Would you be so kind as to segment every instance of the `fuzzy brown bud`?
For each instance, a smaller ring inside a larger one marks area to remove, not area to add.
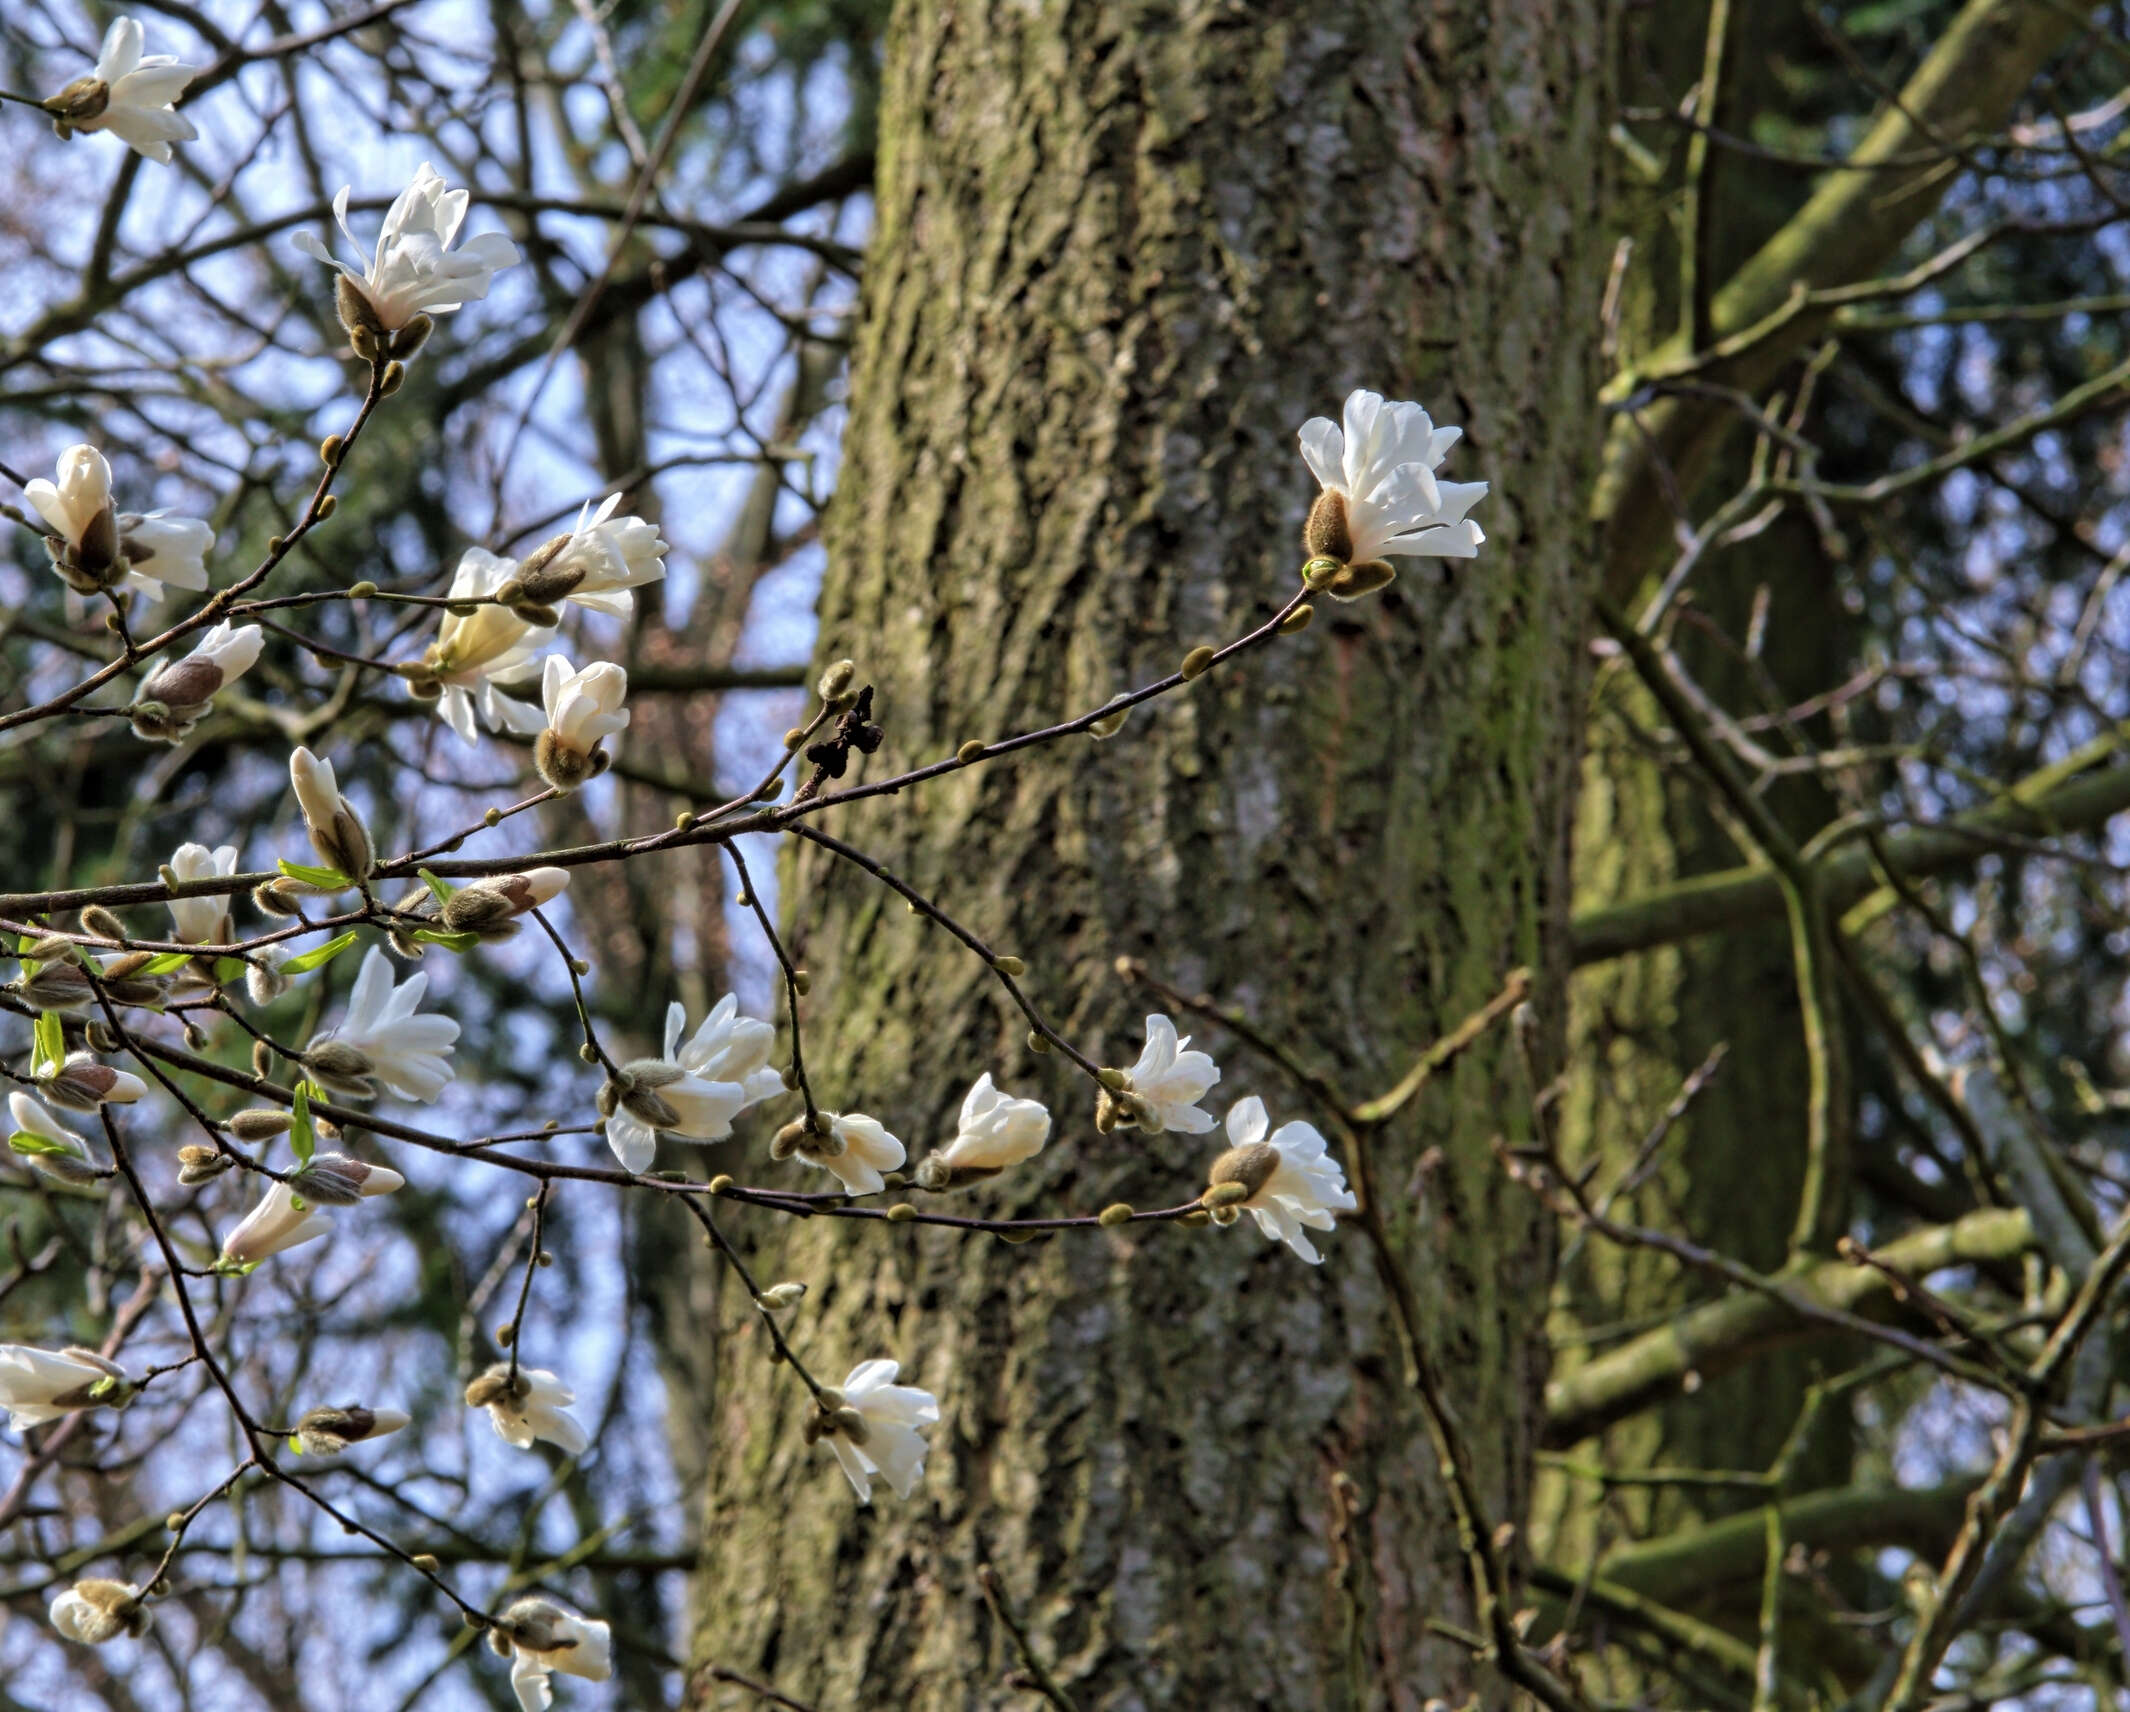
[[[369,1098],[374,1093],[373,1062],[366,1053],[344,1042],[328,1040],[313,1047],[303,1055],[302,1062],[310,1075],[327,1088],[358,1098]]]
[[[817,683],[817,693],[823,702],[833,706],[849,694],[856,677],[856,669],[853,660],[843,659],[832,664],[823,671]]]
[[[239,1112],[226,1121],[225,1127],[240,1140],[252,1144],[268,1141],[289,1131],[293,1125],[293,1117],[289,1112],[276,1108],[251,1108]]]
[[[1264,1142],[1228,1149],[1216,1158],[1209,1173],[1209,1184],[1214,1187],[1240,1185],[1242,1193],[1229,1199],[1244,1200],[1252,1198],[1262,1189],[1279,1167],[1280,1157],[1277,1149]]]

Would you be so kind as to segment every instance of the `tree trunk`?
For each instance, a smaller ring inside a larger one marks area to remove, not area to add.
[[[1469,430],[1451,473],[1493,481],[1478,562],[1409,561],[1397,584],[1135,716],[1115,741],[1035,750],[827,820],[1029,967],[1030,991],[1100,1063],[1130,1063],[1147,1001],[1112,969],[1120,953],[1235,1007],[1360,1098],[1379,1091],[1525,963],[1538,972],[1547,1051],[1561,1022],[1567,834],[1580,740],[1599,290],[1606,63],[1600,0],[1440,0],[1436,5],[910,4],[889,36],[877,218],[822,610],[822,658],[855,657],[888,733],[874,773],[1082,710],[1264,620],[1294,587],[1310,481],[1293,434],[1359,384],[1418,399]],[[1082,1707],[1409,1707],[1495,1681],[1430,1624],[1472,1620],[1457,1544],[1363,1233],[1339,1231],[1319,1272],[1242,1228],[1144,1227],[1033,1244],[734,1211],[727,1221],[766,1277],[811,1283],[792,1336],[823,1378],[884,1354],[942,1399],[928,1478],[913,1499],[857,1509],[825,1451],[800,1442],[801,1393],[764,1354],[745,1296],[725,1282],[714,1392],[693,1401],[710,1456],[693,1652],[824,1708],[1025,1706],[1014,1648],[977,1593],[976,1565],[991,1561],[1043,1660]],[[919,1154],[947,1138],[963,1090],[982,1070],[1057,1112],[1052,1147],[954,1208],[1000,1214],[1176,1204],[1199,1188],[1220,1139],[1094,1133],[1089,1083],[1032,1054],[989,972],[866,878],[810,850],[787,871],[792,927],[814,979],[806,1051],[828,1106],[876,1113]],[[1417,1286],[1494,1522],[1522,1515],[1538,1418],[1549,1245],[1544,1223],[1492,1163],[1489,1138],[1528,1129],[1529,1087],[1496,1034],[1383,1134],[1374,1163],[1393,1249]],[[1314,1114],[1238,1042],[1179,1017],[1225,1064],[1212,1108],[1261,1092],[1277,1120]],[[702,1675],[698,1704],[752,1704]],[[745,1176],[793,1178],[754,1151]]]

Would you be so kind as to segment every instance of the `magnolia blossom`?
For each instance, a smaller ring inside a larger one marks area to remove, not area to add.
[[[78,1159],[88,1159],[88,1149],[84,1138],[59,1119],[37,1098],[20,1090],[8,1094],[8,1106],[15,1135],[28,1137],[48,1147],[56,1147]],[[137,1088],[146,1091],[136,1078],[131,1078]]]
[[[346,283],[341,292],[344,318],[351,328],[366,322],[373,332],[398,333],[419,315],[449,312],[487,295],[495,273],[518,262],[516,246],[502,233],[483,233],[469,239],[457,252],[450,250],[471,200],[466,190],[451,191],[429,163],[424,162],[411,185],[394,202],[384,217],[376,249],[363,272],[335,260],[326,244],[310,231],[296,233],[294,243],[306,254],[338,269]],[[359,256],[364,253],[346,218],[351,187],[344,186],[334,199],[334,214],[341,231]]]
[[[357,1404],[309,1409],[297,1422],[293,1436],[303,1454],[315,1456],[335,1456],[346,1450],[351,1444],[373,1440],[396,1433],[410,1424],[411,1418],[406,1412],[394,1409],[373,1410]]]
[[[606,1623],[581,1617],[545,1599],[531,1598],[515,1601],[487,1633],[493,1651],[513,1659],[512,1684],[523,1712],[544,1712],[553,1704],[550,1673],[559,1672],[594,1681],[608,1681],[612,1671],[610,1630]]]
[[[19,1345],[0,1345],[0,1408],[7,1410],[10,1425],[19,1431],[50,1422],[70,1412],[101,1407],[124,1407],[134,1392],[124,1370],[92,1350],[75,1347],[54,1351]]]
[[[1348,599],[1388,583],[1394,573],[1380,561],[1390,556],[1474,557],[1485,537],[1465,513],[1488,491],[1486,483],[1438,482],[1434,473],[1463,430],[1435,427],[1425,410],[1415,403],[1387,401],[1374,392],[1355,390],[1344,404],[1344,429],[1327,418],[1311,418],[1298,433],[1303,456],[1323,489],[1310,515],[1304,542],[1311,555],[1336,561],[1342,570],[1325,585],[1333,595]]]
[[[784,1091],[781,1075],[767,1064],[776,1039],[773,1025],[737,1013],[737,997],[726,994],[684,1046],[685,1010],[677,1001],[668,1007],[662,1058],[638,1060],[624,1066],[620,1080],[608,1083],[599,1098],[610,1146],[626,1170],[639,1173],[650,1165],[660,1131],[697,1141],[718,1141],[730,1136],[732,1119],[747,1107]]]
[[[1232,1105],[1225,1121],[1231,1148],[1214,1162],[1212,1182],[1241,1184],[1249,1193],[1231,1206],[1249,1211],[1267,1238],[1284,1242],[1303,1260],[1316,1265],[1323,1259],[1304,1233],[1304,1227],[1326,1232],[1335,1229],[1335,1212],[1356,1210],[1358,1202],[1348,1189],[1338,1162],[1327,1154],[1325,1139],[1310,1123],[1289,1122],[1267,1136],[1269,1120],[1262,1100],[1252,1095]]]
[[[621,666],[603,661],[577,670],[562,655],[549,655],[543,665],[542,696],[547,723],[535,743],[535,765],[543,778],[559,790],[573,790],[602,767],[600,744],[629,726],[631,714],[622,704],[627,692],[627,673]]]
[[[415,1014],[428,982],[426,972],[417,972],[395,988],[390,959],[375,945],[367,952],[350,996],[346,1016],[328,1038],[305,1053],[306,1068],[327,1086],[364,1099],[374,1094],[373,1080],[403,1098],[432,1102],[449,1082],[454,1071],[448,1061],[461,1028],[449,1016]]]
[[[73,131],[109,131],[142,155],[166,164],[171,161],[171,143],[196,139],[198,133],[190,121],[175,112],[173,104],[200,70],[169,55],[143,56],[143,30],[135,20],[121,16],[109,26],[95,70],[43,104],[63,138]]]
[[[861,1503],[871,1503],[871,1476],[883,1476],[899,1497],[907,1499],[923,1474],[928,1447],[919,1429],[937,1424],[941,1415],[936,1397],[924,1389],[896,1384],[900,1363],[877,1358],[854,1367],[841,1388],[842,1404],[822,1431]]]
[[[496,1363],[468,1387],[465,1398],[469,1406],[487,1408],[495,1433],[517,1448],[530,1448],[537,1439],[554,1443],[570,1456],[580,1455],[589,1446],[589,1436],[582,1424],[566,1410],[575,1399],[573,1390],[550,1371],[520,1367],[513,1376],[507,1362]]]
[[[262,648],[263,632],[259,625],[231,626],[226,620],[212,627],[189,654],[158,669],[143,683],[132,720],[136,734],[165,741],[183,736],[209,708],[215,694],[241,677],[256,661]]]
[[[102,1579],[88,1579],[77,1583],[53,1600],[48,1611],[53,1625],[65,1638],[87,1644],[102,1644],[123,1634],[137,1638],[145,1634],[152,1623],[152,1614],[142,1602],[139,1586]]]
[[[664,553],[669,549],[655,525],[635,515],[615,516],[621,495],[609,495],[594,514],[588,501],[572,533],[556,537],[528,556],[518,573],[527,599],[544,604],[571,599],[587,608],[625,618],[633,615],[633,589],[660,579],[665,575]]]
[[[439,689],[438,712],[466,742],[477,739],[476,708],[491,727],[529,734],[542,728],[545,719],[539,710],[495,691],[497,682],[517,682],[530,675],[532,656],[554,635],[551,628],[537,629],[510,607],[488,602],[464,618],[447,613],[422,662]],[[513,576],[514,563],[474,546],[464,553],[447,596],[455,600],[486,599]]]
[[[900,1168],[906,1159],[905,1145],[874,1118],[860,1114],[819,1114],[829,1129],[825,1137],[806,1132],[803,1121],[788,1127],[785,1135],[797,1131],[789,1150],[810,1163],[839,1177],[849,1194],[875,1194],[886,1188],[883,1172]]]
[[[330,762],[322,760],[300,745],[291,753],[290,770],[292,783],[313,847],[327,865],[354,880],[367,876],[371,864],[372,850],[366,827],[338,790],[336,774]]]
[[[1208,1053],[1189,1049],[1189,1037],[1179,1037],[1171,1019],[1156,1013],[1145,1018],[1146,1041],[1139,1059],[1126,1074],[1129,1093],[1136,1098],[1134,1117],[1139,1128],[1149,1133],[1172,1131],[1201,1134],[1214,1128],[1215,1119],[1196,1105],[1221,1078],[1221,1072]]]
[[[1011,1096],[996,1088],[988,1071],[969,1090],[961,1107],[957,1136],[924,1164],[920,1177],[942,1176],[941,1186],[957,1177],[991,1174],[1037,1155],[1047,1142],[1052,1128],[1052,1117],[1039,1101]]]
[[[197,591],[209,586],[204,557],[214,544],[215,534],[206,522],[168,518],[165,513],[119,514],[113,505],[110,466],[100,453],[86,444],[70,447],[59,457],[57,482],[36,478],[24,484],[24,493],[50,530],[46,545],[54,570],[79,593],[94,594],[120,585],[158,594],[164,585]]]
[[[187,944],[226,944],[232,933],[227,895],[175,898],[167,904],[173,923],[173,938]],[[221,846],[211,852],[199,843],[186,843],[173,853],[168,866],[180,882],[234,875],[239,853],[235,846]]]
[[[326,1236],[333,1227],[320,1204],[348,1204],[351,1200],[392,1193],[404,1185],[404,1177],[390,1169],[347,1160],[343,1163],[354,1170],[337,1173],[307,1171],[298,1175],[307,1180],[299,1185],[278,1181],[271,1183],[262,1199],[229,1235],[221,1250],[221,1261],[232,1266],[252,1266],[267,1258]],[[304,1187],[313,1190],[309,1197],[299,1191]]]

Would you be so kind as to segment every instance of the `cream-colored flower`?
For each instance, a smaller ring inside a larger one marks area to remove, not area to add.
[[[226,620],[212,627],[190,653],[157,669],[143,682],[133,723],[138,735],[156,740],[173,741],[187,733],[208,710],[216,693],[235,682],[256,662],[264,641],[260,625],[231,626]]]
[[[145,1634],[152,1623],[152,1614],[142,1602],[139,1586],[99,1578],[79,1581],[52,1601],[49,1610],[51,1623],[66,1639],[97,1646],[125,1634],[137,1638]]]
[[[1203,1133],[1214,1128],[1215,1119],[1196,1105],[1222,1077],[1211,1056],[1200,1050],[1189,1050],[1189,1037],[1179,1037],[1171,1019],[1158,1013],[1145,1018],[1146,1041],[1139,1059],[1127,1073],[1130,1093],[1137,1098],[1138,1127],[1147,1132]]]
[[[879,1193],[886,1187],[883,1172],[900,1168],[906,1160],[905,1145],[874,1118],[861,1114],[821,1113],[830,1128],[827,1139],[802,1134],[793,1149],[800,1158],[835,1175],[852,1195]]]
[[[70,1412],[105,1407],[124,1407],[134,1396],[134,1387],[124,1370],[94,1351],[76,1347],[55,1351],[12,1344],[0,1346],[0,1409],[6,1409],[11,1426],[19,1431],[50,1422]]]
[[[417,1008],[426,991],[427,973],[419,971],[395,987],[391,962],[382,950],[372,945],[366,954],[340,1025],[305,1054],[307,1068],[322,1084],[358,1098],[373,1097],[377,1082],[404,1099],[433,1102],[452,1078],[451,1056],[461,1029],[455,1019],[435,1014],[418,1014]]]
[[[372,848],[366,826],[340,793],[333,765],[300,746],[292,752],[290,763],[291,780],[309,837],[322,862],[354,881],[366,877],[372,864]]]
[[[516,246],[501,232],[475,235],[456,251],[450,249],[470,204],[470,192],[450,190],[429,163],[424,162],[409,188],[394,201],[383,220],[376,249],[360,271],[336,260],[325,243],[308,230],[296,234],[294,242],[304,253],[337,269],[348,282],[377,331],[400,332],[418,315],[450,312],[487,296],[495,273],[518,262]],[[346,217],[352,187],[343,187],[334,199],[335,221],[358,255],[365,254]]]
[[[919,1429],[937,1424],[941,1416],[936,1396],[920,1388],[896,1384],[900,1363],[877,1358],[854,1367],[840,1389],[842,1405],[822,1431],[861,1503],[871,1502],[871,1476],[883,1476],[899,1497],[907,1499],[923,1475],[928,1447]],[[845,1411],[854,1411],[857,1418],[852,1421]]]
[[[1269,1120],[1262,1100],[1252,1095],[1231,1106],[1225,1122],[1231,1147],[1215,1161],[1211,1174],[1212,1183],[1238,1183],[1250,1192],[1236,1205],[1250,1213],[1268,1239],[1285,1242],[1301,1259],[1316,1265],[1323,1259],[1304,1233],[1305,1228],[1328,1232],[1336,1228],[1336,1212],[1355,1210],[1359,1204],[1346,1185],[1339,1163],[1328,1155],[1324,1137],[1306,1121],[1289,1122],[1267,1136]]]
[[[204,522],[168,518],[165,513],[119,514],[114,507],[109,464],[92,446],[73,445],[60,456],[57,482],[36,478],[24,484],[24,494],[47,525],[46,549],[54,569],[77,593],[94,594],[124,585],[144,592],[160,593],[163,585],[197,591],[209,586],[204,557],[214,544],[214,531]]]
[[[776,1033],[770,1024],[737,1015],[737,999],[728,994],[709,1014],[692,1039],[682,1045],[686,1010],[677,1002],[668,1006],[662,1058],[632,1061],[602,1089],[599,1104],[610,1146],[626,1170],[640,1173],[650,1165],[660,1132],[695,1141],[718,1141],[730,1136],[732,1119],[750,1105],[784,1091],[780,1074],[766,1066]]]
[[[633,589],[658,580],[665,575],[664,553],[669,549],[656,526],[635,515],[615,516],[621,495],[608,495],[595,513],[587,502],[572,533],[554,538],[528,556],[519,572],[529,600],[548,604],[567,599],[593,610],[624,618],[634,613]]]
[[[1394,572],[1381,561],[1394,556],[1474,557],[1485,537],[1465,513],[1489,490],[1486,483],[1438,482],[1434,472],[1463,432],[1457,428],[1436,428],[1425,410],[1415,403],[1388,401],[1372,391],[1355,390],[1345,403],[1343,429],[1326,418],[1313,418],[1299,430],[1302,454],[1323,488],[1304,533],[1309,553],[1336,561],[1344,570],[1325,586],[1336,598],[1351,598],[1387,584]]]
[[[177,898],[167,904],[173,923],[173,938],[182,943],[204,945],[229,943],[232,931],[227,894]],[[223,846],[211,851],[196,842],[181,845],[170,859],[169,867],[181,883],[234,875],[239,854],[235,846]]]
[[[952,1177],[993,1173],[1036,1156],[1046,1144],[1052,1129],[1051,1115],[1039,1101],[1011,1096],[996,1088],[988,1071],[970,1088],[961,1107],[957,1135],[933,1157]]]
[[[566,1410],[575,1400],[573,1390],[550,1371],[520,1367],[513,1377],[508,1362],[498,1362],[474,1381],[466,1391],[467,1406],[487,1409],[496,1434],[517,1448],[530,1448],[537,1439],[552,1442],[570,1456],[580,1455],[589,1445],[589,1436],[582,1424]]]
[[[510,608],[490,601],[477,607],[468,617],[447,614],[424,658],[441,690],[437,710],[463,739],[472,743],[477,737],[476,709],[492,728],[530,735],[546,723],[541,709],[496,692],[496,683],[517,683],[535,672],[532,656],[554,636],[553,628],[535,628]],[[450,599],[467,600],[489,597],[515,574],[515,563],[474,546],[465,551],[448,593]]]
[[[550,1675],[557,1672],[595,1681],[608,1681],[612,1672],[610,1630],[606,1623],[581,1617],[545,1599],[531,1598],[515,1601],[488,1632],[489,1645],[497,1654],[513,1659],[512,1682],[522,1712],[544,1712],[554,1703]]]
[[[62,138],[73,132],[108,131],[144,156],[168,165],[173,142],[194,140],[198,133],[190,121],[173,110],[176,101],[200,70],[169,55],[143,56],[144,36],[141,26],[131,17],[120,17],[109,26],[95,70],[43,104]]]
[[[623,705],[627,690],[627,672],[617,664],[599,662],[578,670],[560,655],[549,655],[544,663],[542,689],[546,723],[535,744],[535,764],[544,780],[559,790],[574,790],[605,764],[597,759],[603,741],[628,727],[632,715]]]

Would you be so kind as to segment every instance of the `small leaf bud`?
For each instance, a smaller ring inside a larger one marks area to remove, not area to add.
[[[1179,668],[1181,675],[1188,680],[1202,675],[1213,663],[1215,650],[1207,645],[1200,645],[1187,652]]]
[[[1008,954],[994,959],[994,968],[1001,974],[1009,977],[1018,978],[1026,973],[1026,964],[1020,957]]]
[[[1192,1228],[1201,1228],[1211,1223],[1211,1213],[1202,1207],[1197,1207],[1182,1215],[1176,1222]]]
[[[401,362],[395,360],[387,362],[379,379],[378,387],[379,397],[389,397],[396,393],[403,384],[406,370]]]
[[[374,580],[364,579],[352,585],[348,592],[352,599],[366,600],[374,597],[378,592],[378,586]]]
[[[957,760],[965,764],[970,763],[982,757],[987,747],[981,740],[972,739],[963,743],[957,748],[956,755]]]
[[[787,730],[783,737],[783,747],[787,750],[797,749],[805,741],[806,733],[802,728],[794,727]]]
[[[804,969],[798,969],[791,974],[791,985],[800,996],[809,995],[813,987],[810,972]]]
[[[1123,1070],[1105,1066],[1098,1071],[1098,1079],[1103,1087],[1113,1092],[1124,1092],[1130,1088],[1130,1078]]]
[[[766,1312],[782,1311],[798,1305],[807,1292],[807,1286],[804,1282],[788,1281],[768,1287],[756,1299],[756,1306]]]
[[[345,443],[342,435],[334,434],[326,437],[321,443],[319,450],[321,461],[327,468],[337,468],[341,461],[345,450]]]
[[[1306,603],[1293,610],[1281,623],[1280,628],[1283,633],[1294,634],[1307,629],[1313,620],[1314,614],[1314,607]]]
[[[339,501],[337,494],[327,493],[319,501],[316,510],[316,520],[323,521],[330,518],[338,508]]]
[[[409,1560],[413,1567],[429,1575],[434,1575],[440,1570],[440,1562],[434,1555],[424,1553],[414,1555]]]
[[[1202,1206],[1216,1210],[1229,1208],[1247,1199],[1251,1191],[1244,1183],[1237,1181],[1226,1181],[1211,1185],[1200,1198]]]
[[[893,1222],[908,1222],[917,1218],[918,1214],[917,1209],[909,1203],[897,1203],[886,1209],[886,1217]]]
[[[1098,1223],[1105,1227],[1116,1227],[1131,1221],[1134,1216],[1134,1209],[1128,1204],[1119,1202],[1105,1206],[1098,1215]]]
[[[720,1173],[711,1179],[708,1186],[710,1193],[718,1195],[724,1195],[734,1186],[734,1180],[730,1174]]]
[[[1026,1036],[1026,1045],[1030,1051],[1040,1054],[1050,1054],[1054,1049],[1050,1041],[1039,1030],[1031,1029]]]

